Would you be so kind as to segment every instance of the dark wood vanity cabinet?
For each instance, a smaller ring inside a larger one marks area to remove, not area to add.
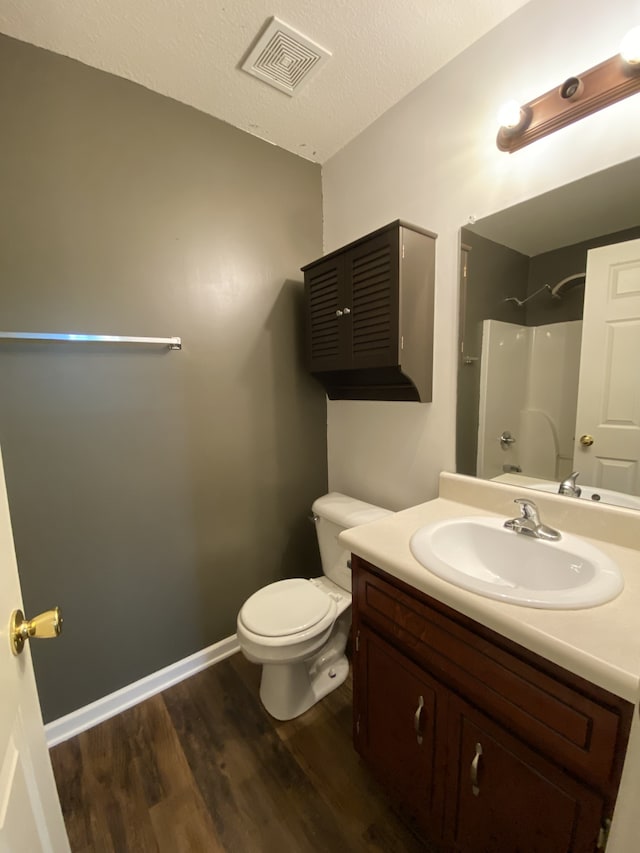
[[[355,555],[352,560],[354,603],[354,743],[361,756],[421,834],[444,851],[463,853],[594,853],[601,841],[615,802],[634,706],[547,661],[400,582]]]
[[[456,851],[467,853],[501,853],[508,851],[547,853],[594,853],[605,813],[604,798],[528,747],[474,708],[463,703],[457,703],[452,696],[450,708],[450,759],[451,765],[449,819],[447,830]]]
[[[363,624],[358,639],[358,656],[361,674],[358,683],[361,688],[361,704],[366,710],[357,723],[357,744],[360,752],[376,775],[393,791],[396,800],[410,820],[415,820],[422,831],[428,831],[435,820],[440,803],[433,796],[438,787],[436,780],[438,775],[435,724],[439,686],[436,682]]]
[[[435,254],[435,235],[398,220],[304,267],[307,335],[307,362],[309,370],[322,382],[330,398],[431,400],[433,344],[433,301]]]

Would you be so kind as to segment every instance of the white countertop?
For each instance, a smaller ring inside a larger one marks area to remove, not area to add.
[[[576,502],[561,496],[539,493],[534,496],[544,522],[560,529],[574,532],[610,556],[618,565],[624,577],[624,589],[616,599],[596,607],[579,610],[549,610],[530,608],[491,599],[462,589],[436,576],[416,561],[409,548],[409,541],[415,530],[428,523],[457,516],[498,515],[507,518],[518,514],[512,503],[514,496],[532,497],[533,493],[516,487],[478,481],[456,475],[442,475],[439,498],[397,513],[384,519],[347,530],[340,535],[340,542],[347,548],[392,575],[517,643],[627,700],[637,703],[640,692],[640,514],[630,510],[588,506],[584,515]],[[597,539],[585,535],[585,531],[601,536]]]

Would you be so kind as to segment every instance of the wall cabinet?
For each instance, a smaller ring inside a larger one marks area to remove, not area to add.
[[[435,234],[398,220],[304,267],[307,334],[307,361],[309,369],[324,385],[330,398],[431,400],[433,348],[433,302],[435,255]]]
[[[355,651],[354,658],[354,743],[364,760],[423,836],[447,851],[459,853],[593,853],[603,841],[606,824],[613,812],[634,706],[543,659],[409,587],[354,555],[353,568]]]

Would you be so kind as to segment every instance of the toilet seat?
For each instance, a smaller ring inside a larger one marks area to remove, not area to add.
[[[239,618],[245,628],[253,634],[266,638],[281,638],[302,634],[306,636],[320,632],[333,623],[337,610],[336,601],[308,580],[299,578],[278,581],[259,590],[247,600],[240,611]]]

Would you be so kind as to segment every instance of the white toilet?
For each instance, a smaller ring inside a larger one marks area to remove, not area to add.
[[[278,720],[292,719],[305,711],[346,680],[349,667],[345,651],[351,620],[351,586],[350,553],[338,543],[337,537],[342,530],[391,515],[391,511],[333,492],[317,499],[312,505],[324,576],[310,579],[297,578],[278,581],[257,591],[242,606],[237,619],[237,636],[241,650],[247,659],[263,665],[259,697],[267,711]]]

